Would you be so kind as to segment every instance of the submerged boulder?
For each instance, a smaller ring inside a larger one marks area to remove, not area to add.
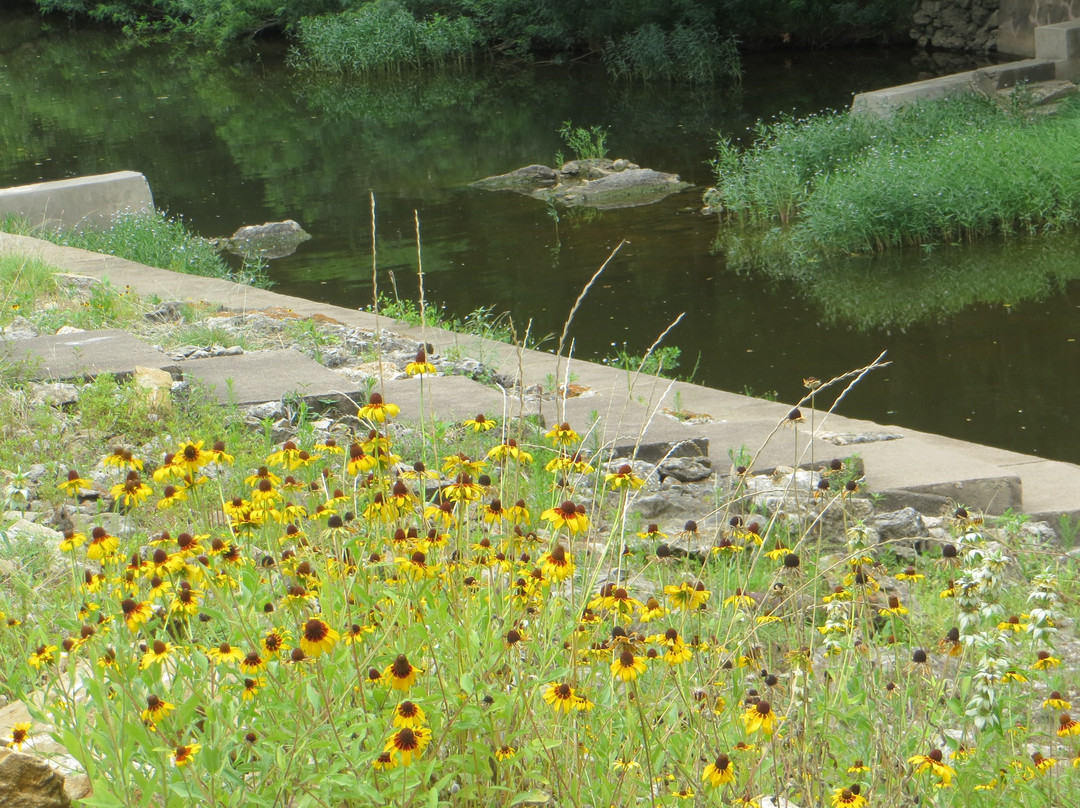
[[[218,249],[226,249],[241,256],[271,259],[284,257],[294,253],[299,244],[312,238],[296,221],[290,219],[279,222],[272,222],[241,227],[230,237],[210,240]]]
[[[473,183],[473,187],[489,190],[509,190],[528,195],[544,201],[553,201],[566,206],[584,206],[602,209],[628,207],[650,204],[689,187],[678,175],[642,168],[627,160],[601,158],[569,161],[558,170],[546,166],[530,165],[509,173],[486,178]]]

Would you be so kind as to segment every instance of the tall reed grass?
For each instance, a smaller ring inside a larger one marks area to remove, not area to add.
[[[376,0],[353,12],[305,18],[297,26],[298,45],[290,54],[289,61],[293,66],[307,70],[366,75],[384,75],[427,66],[459,66],[469,61],[481,41],[480,33],[468,17],[461,16],[450,18],[437,14],[419,20],[398,0]]]
[[[798,252],[868,252],[906,245],[969,240],[992,233],[1041,232],[1075,225],[1080,217],[1080,167],[1074,157],[1080,147],[1080,103],[1065,103],[1054,117],[1034,117],[1014,107],[1001,107],[984,98],[968,97],[939,101],[902,110],[889,120],[843,112],[757,124],[754,143],[742,150],[731,140],[721,140],[714,163],[718,186],[712,201],[720,203],[726,217],[743,223],[791,225],[768,238]]]

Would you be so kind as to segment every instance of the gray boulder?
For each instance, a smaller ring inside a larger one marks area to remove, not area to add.
[[[473,187],[489,190],[512,190],[531,189],[538,186],[554,186],[558,181],[560,173],[549,167],[537,164],[533,164],[505,174],[491,176],[473,183]]]
[[[271,222],[258,225],[244,226],[238,229],[231,237],[211,240],[219,249],[226,249],[241,256],[274,259],[293,254],[299,245],[312,237],[298,223],[291,219],[279,222]]]

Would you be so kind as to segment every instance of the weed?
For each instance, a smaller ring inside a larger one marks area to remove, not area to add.
[[[676,346],[661,346],[652,351],[648,356],[630,354],[624,345],[616,351],[615,355],[602,359],[602,363],[613,367],[641,373],[645,375],[658,376],[669,378],[676,378],[673,372],[679,365],[679,359],[681,355],[681,349]]]
[[[587,128],[574,126],[571,121],[565,121],[557,132],[578,160],[602,159],[607,157],[607,129],[598,125]]]

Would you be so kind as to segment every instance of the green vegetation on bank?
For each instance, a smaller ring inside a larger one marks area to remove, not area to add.
[[[903,34],[909,27],[914,0],[854,0],[838,3],[822,0],[684,0],[680,3],[556,0],[323,0],[281,3],[276,0],[158,0],[151,4],[135,0],[35,0],[42,12],[56,12],[118,25],[137,35],[178,34],[216,45],[274,30],[293,38],[294,63],[305,68],[362,74],[395,72],[407,66],[446,65],[467,61],[477,53],[562,60],[600,54],[614,75],[631,79],[709,82],[737,77],[739,64],[735,40],[757,45],[821,45],[871,39],[879,41]]]
[[[194,275],[219,278],[264,288],[269,285],[263,264],[245,262],[239,270],[229,266],[218,251],[207,241],[193,233],[181,218],[174,218],[161,211],[118,215],[108,230],[57,231],[38,227],[24,220],[12,219],[0,220],[0,231],[41,238],[63,246],[75,247],[116,256],[151,266]]]
[[[819,254],[871,252],[899,246],[967,241],[990,234],[1038,233],[1073,227],[1080,219],[1080,166],[1074,157],[1080,147],[1080,102],[1069,100],[1051,118],[1028,113],[1021,105],[1003,106],[973,95],[902,109],[891,119],[841,112],[760,124],[755,129],[756,141],[743,150],[727,139],[720,142],[714,164],[717,186],[706,198],[726,219],[755,227],[758,234],[748,237],[764,260],[802,260]]]

